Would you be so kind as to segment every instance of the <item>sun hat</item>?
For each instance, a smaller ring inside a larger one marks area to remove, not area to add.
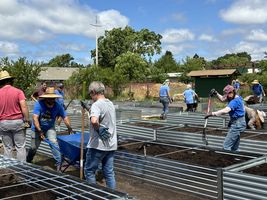
[[[228,96],[227,95],[235,90],[233,86],[229,85],[225,86],[223,90],[224,94],[224,96]]]
[[[170,80],[168,79],[166,79],[163,84],[164,85],[170,82]]]
[[[0,80],[8,79],[13,78],[13,77],[9,75],[9,74],[5,69],[4,71],[0,71]]]
[[[59,88],[63,88],[64,87],[63,83],[58,83],[58,85],[57,85]]]
[[[255,80],[251,83],[254,84],[259,84],[259,81],[257,80]]]
[[[264,117],[266,117],[266,115],[264,111],[257,110],[257,113],[261,122],[264,123]]]
[[[54,87],[48,87],[45,92],[45,93],[38,97],[41,98],[61,98],[61,96],[56,94],[55,91]]]

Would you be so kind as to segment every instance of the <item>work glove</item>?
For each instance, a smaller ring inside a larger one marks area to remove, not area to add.
[[[90,112],[90,106],[83,101],[80,101],[82,107],[89,112]]]
[[[64,103],[63,106],[64,110],[67,110],[67,107]]]
[[[218,93],[214,88],[212,89],[211,90],[209,94],[209,96],[212,96],[210,97],[217,95]]]
[[[26,129],[27,128],[31,128],[31,122],[29,120],[25,120],[24,123],[24,128]]]
[[[205,115],[204,119],[207,119],[213,115],[210,113],[206,115]]]
[[[45,134],[42,130],[38,131],[37,129],[37,132],[42,140],[46,139],[45,138]]]
[[[68,127],[68,133],[70,134],[74,134],[74,132],[72,128],[70,127]]]
[[[170,101],[171,104],[174,100],[171,96]]]
[[[104,141],[108,140],[111,136],[110,131],[109,133],[108,128],[104,127],[100,127],[98,131],[99,136],[102,141]]]

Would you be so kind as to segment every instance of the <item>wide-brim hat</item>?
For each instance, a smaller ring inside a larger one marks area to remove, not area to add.
[[[8,73],[5,69],[4,71],[0,71],[0,82],[2,80],[14,78],[8,74],[10,73]]]
[[[251,83],[254,84],[259,84],[259,81],[257,80],[255,80]]]
[[[59,98],[63,96],[61,96],[56,94],[55,91],[54,87],[48,87],[45,92],[45,93],[38,97],[41,98]]]
[[[266,117],[266,115],[264,111],[257,110],[257,113],[261,122],[264,123],[264,117]]]

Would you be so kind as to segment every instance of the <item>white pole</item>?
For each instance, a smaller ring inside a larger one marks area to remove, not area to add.
[[[98,29],[97,28],[102,26],[100,24],[99,26],[97,19],[97,15],[96,17],[96,23],[94,24],[90,24],[95,27],[96,35],[96,39],[95,37],[96,41],[96,62],[95,63],[97,67],[98,65],[98,34],[97,33]]]

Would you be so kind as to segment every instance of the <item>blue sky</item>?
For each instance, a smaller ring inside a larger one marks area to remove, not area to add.
[[[103,35],[105,30],[110,30],[113,28],[124,27],[128,25],[132,27],[137,31],[144,28],[148,29],[162,35],[162,55],[167,50],[171,51],[178,62],[182,62],[187,56],[192,56],[196,53],[208,60],[215,59],[228,53],[235,53],[245,51],[251,54],[253,60],[263,59],[264,53],[267,49],[267,0],[127,0],[14,0],[0,0],[0,57],[8,56],[13,59],[20,57],[25,57],[29,60],[38,61],[47,61],[59,54],[69,53],[73,56],[76,62],[86,64],[92,63],[90,51],[95,48],[95,28],[90,24],[94,24],[96,15],[101,26],[98,30],[98,35]],[[159,55],[153,59],[158,59]]]

